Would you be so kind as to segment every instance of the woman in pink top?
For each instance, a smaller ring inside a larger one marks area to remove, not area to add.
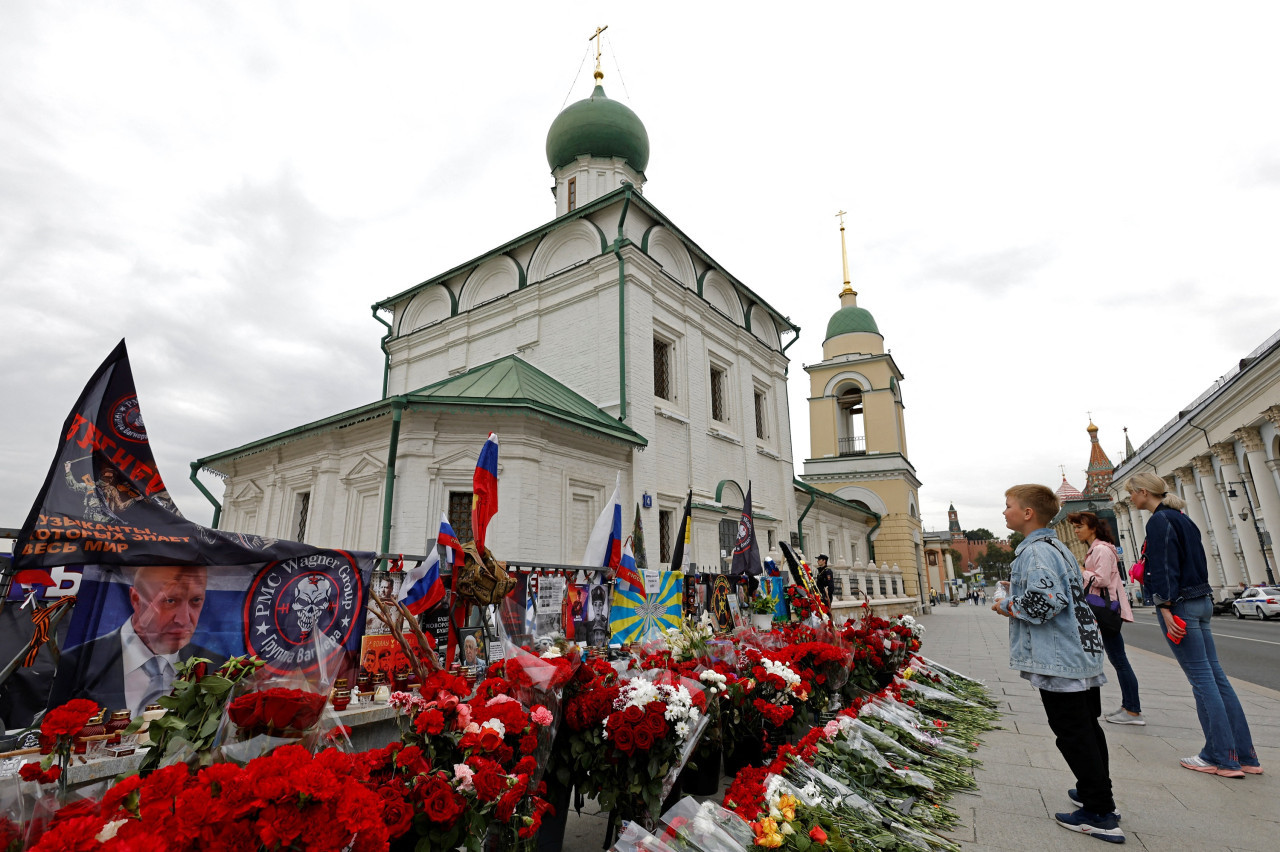
[[[1104,592],[1111,601],[1119,601],[1122,622],[1133,622],[1131,606],[1120,576],[1116,546],[1107,523],[1091,512],[1077,512],[1067,516],[1077,538],[1088,547],[1083,574],[1086,585],[1093,578],[1093,593],[1100,594]],[[1108,722],[1141,726],[1147,724],[1141,713],[1137,678],[1127,657],[1123,640],[1119,631],[1112,635],[1099,630],[1108,658],[1115,669],[1122,696],[1122,706],[1111,714],[1104,717]]]

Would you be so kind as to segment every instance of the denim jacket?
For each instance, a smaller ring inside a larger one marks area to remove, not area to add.
[[[1143,583],[1153,596],[1163,600],[1176,602],[1211,595],[1212,589],[1208,581],[1207,563],[1199,529],[1186,515],[1161,503],[1146,524],[1144,549],[1145,571]]]
[[[1009,615],[1010,667],[1019,671],[1071,678],[1091,678],[1103,673],[1103,646],[1093,613],[1084,601],[1081,572],[1073,556],[1047,527],[1031,532],[1016,549],[1011,571],[1009,596],[998,604],[1000,611]]]

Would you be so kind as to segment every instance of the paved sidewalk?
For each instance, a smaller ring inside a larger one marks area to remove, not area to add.
[[[1280,692],[1231,679],[1247,715],[1265,774],[1232,780],[1181,769],[1178,758],[1198,754],[1203,742],[1190,686],[1174,660],[1129,646],[1128,654],[1139,682],[1146,727],[1103,724],[1110,752],[1110,768],[1127,848],[1164,852],[1245,850],[1267,852],[1280,849]],[[988,608],[963,605],[939,607],[922,619],[926,629],[922,648],[926,656],[985,682],[1003,706],[1002,730],[988,732],[976,756],[985,764],[977,775],[980,789],[976,795],[958,794],[951,802],[965,824],[950,834],[967,848],[987,850],[1100,850],[1111,845],[1057,826],[1052,814],[1075,809],[1065,794],[1075,781],[1056,748],[1037,691],[1008,666],[1007,621]],[[1102,706],[1107,713],[1120,705],[1119,687],[1112,681],[1102,688]],[[1108,661],[1104,672],[1114,682],[1114,672]]]

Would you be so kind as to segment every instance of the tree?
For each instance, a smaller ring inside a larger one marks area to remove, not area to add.
[[[1006,547],[993,541],[988,544],[986,550],[977,557],[976,563],[988,580],[994,580],[1007,579],[1009,575],[1009,567],[1013,558],[1013,553]]]
[[[995,537],[990,531],[984,528],[979,528],[964,532],[965,538],[971,541],[992,541]]]
[[[1016,551],[1017,547],[1025,538],[1024,534],[1017,532],[1013,532],[1009,537],[1009,546],[1011,550]]]

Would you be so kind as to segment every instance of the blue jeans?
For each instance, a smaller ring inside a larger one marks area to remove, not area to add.
[[[1173,604],[1172,612],[1186,621],[1186,634],[1179,645],[1167,639],[1167,630],[1159,619],[1161,611],[1157,609],[1157,622],[1166,631],[1166,640],[1192,686],[1198,718],[1207,742],[1199,756],[1207,762],[1222,768],[1238,769],[1241,764],[1257,766],[1259,762],[1241,705],[1218,661],[1211,631],[1212,601],[1210,595]]]
[[[1141,713],[1138,681],[1126,654],[1124,642],[1120,633],[1118,632],[1112,636],[1102,633],[1102,641],[1108,658],[1115,669],[1122,696],[1122,708],[1132,713]]]

